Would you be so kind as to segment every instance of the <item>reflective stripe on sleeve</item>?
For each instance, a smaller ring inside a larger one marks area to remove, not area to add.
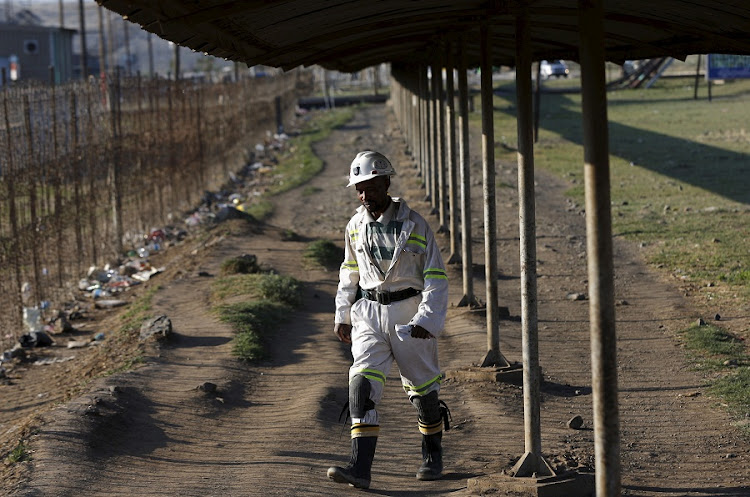
[[[341,269],[346,269],[352,271],[357,271],[359,270],[357,261],[355,260],[351,260],[353,261],[344,261],[341,266]]]
[[[448,279],[446,271],[440,268],[428,268],[424,270],[424,279],[443,279],[447,280]]]
[[[426,248],[426,238],[422,236],[412,233],[409,237],[407,241],[407,245],[412,244],[412,245],[416,245],[422,248]]]

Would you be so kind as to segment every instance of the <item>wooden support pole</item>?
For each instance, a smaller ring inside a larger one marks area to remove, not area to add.
[[[497,255],[497,228],[496,217],[494,139],[492,69],[491,53],[489,43],[489,29],[487,24],[483,23],[480,30],[481,56],[481,95],[482,117],[483,192],[484,206],[485,248],[486,302],[487,337],[488,351],[481,366],[509,367],[508,363],[500,352],[498,314]]]
[[[582,112],[584,147],[585,199],[587,239],[592,375],[595,440],[596,493],[597,497],[617,497],[621,495],[620,447],[614,294],[613,247],[611,221],[607,106],[606,91],[602,0],[579,0],[580,55],[582,86]]]
[[[522,340],[525,453],[515,466],[513,472],[515,477],[552,476],[556,474],[542,457],[540,406],[540,392],[541,380],[539,362],[536,265],[536,237],[535,210],[533,125],[530,36],[527,13],[517,16],[516,35],[516,83],[517,105],[518,169],[521,293]]]
[[[446,159],[448,179],[448,210],[447,219],[448,225],[450,254],[447,263],[452,264],[460,263],[461,257],[459,250],[458,207],[457,191],[458,185],[456,142],[455,92],[454,75],[454,64],[453,43],[447,41],[446,58],[446,130],[447,136],[446,143],[447,147]]]
[[[431,142],[432,147],[430,165],[431,169],[430,173],[432,190],[430,193],[432,210],[431,214],[438,214],[439,212],[439,157],[439,133],[438,129],[439,123],[439,97],[437,81],[438,80],[436,63],[431,66],[431,94],[430,96],[431,110],[430,116],[431,120],[430,124]]]
[[[462,35],[459,45],[458,68],[459,106],[458,126],[460,130],[459,137],[459,149],[461,180],[460,194],[461,198],[461,226],[463,297],[457,306],[478,306],[473,287],[473,267],[471,227],[470,160],[469,137],[469,105],[466,51],[466,35]]]
[[[438,110],[437,119],[437,163],[437,182],[438,188],[437,192],[439,225],[438,232],[444,234],[447,230],[446,214],[447,208],[446,157],[446,118],[445,95],[443,80],[443,74],[444,58],[441,53],[436,58],[436,71],[433,75],[436,81],[437,87],[437,104]]]
[[[423,131],[423,173],[425,188],[425,201],[432,203],[432,179],[431,175],[432,169],[432,145],[431,120],[432,113],[430,96],[430,82],[428,76],[428,66],[424,66],[422,71],[423,89],[422,97],[423,117],[422,125]]]

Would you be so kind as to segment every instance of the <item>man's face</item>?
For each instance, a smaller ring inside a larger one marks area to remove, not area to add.
[[[390,202],[390,198],[387,194],[391,179],[387,176],[379,176],[355,185],[358,197],[361,202],[374,218],[378,218],[388,206]]]

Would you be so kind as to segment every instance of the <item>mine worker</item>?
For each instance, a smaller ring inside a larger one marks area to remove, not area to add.
[[[346,226],[344,260],[341,266],[337,293],[334,332],[340,341],[351,345],[353,363],[349,371],[349,413],[351,417],[351,459],[346,467],[330,467],[326,475],[335,482],[348,483],[358,488],[370,488],[372,463],[380,428],[376,406],[381,399],[386,379],[394,359],[398,366],[403,387],[417,412],[419,430],[422,435],[422,463],[415,476],[422,481],[442,478],[442,425],[449,427],[447,406],[438,399],[442,374],[439,366],[437,338],[445,323],[448,295],[448,279],[439,249],[428,223],[402,199],[388,196],[391,177],[396,174],[389,160],[379,152],[363,151],[351,163],[348,186],[355,186],[361,205]]]

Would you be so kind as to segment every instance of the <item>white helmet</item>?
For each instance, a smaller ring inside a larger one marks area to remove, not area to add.
[[[361,151],[351,163],[348,187],[373,178],[377,176],[392,176],[396,174],[394,169],[390,162],[385,156],[380,153],[372,151]]]

